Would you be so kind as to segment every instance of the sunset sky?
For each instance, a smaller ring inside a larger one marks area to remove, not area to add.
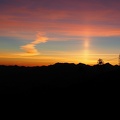
[[[46,65],[53,64],[57,62],[63,63],[63,62],[79,64],[77,63],[83,63],[92,65],[97,63],[97,61],[99,58],[103,59],[105,63],[109,62],[112,64],[118,64],[118,56],[120,52],[120,0],[0,0],[0,65],[20,65],[31,66]]]

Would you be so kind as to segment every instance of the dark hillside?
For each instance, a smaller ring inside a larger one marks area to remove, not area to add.
[[[109,64],[101,65],[96,65],[92,66],[86,65],[81,63],[76,65],[77,64],[61,63],[55,63],[57,64],[47,66],[35,67],[6,66],[0,66],[0,94],[54,94],[58,93],[65,94],[66,91],[68,95],[72,93],[77,94],[82,91],[87,91],[92,92],[104,90],[109,89],[113,87],[115,88],[119,86],[119,82],[120,68],[119,66],[113,66]]]

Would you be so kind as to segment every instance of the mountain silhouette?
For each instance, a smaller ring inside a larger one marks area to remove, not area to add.
[[[70,91],[78,93],[82,90],[100,90],[101,88],[106,89],[107,89],[109,85],[108,84],[112,85],[114,87],[118,85],[119,84],[114,84],[118,82],[119,82],[120,68],[118,65],[114,66],[108,63],[107,63],[103,65],[93,65],[95,66],[86,65],[82,63],[77,64],[71,63],[55,63],[55,64],[47,66],[26,67],[24,66],[7,66],[1,65],[0,68],[0,94],[36,94],[34,93],[48,94],[57,92],[62,93],[68,92],[69,95]]]

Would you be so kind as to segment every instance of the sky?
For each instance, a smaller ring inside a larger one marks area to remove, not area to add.
[[[95,65],[100,57],[106,63],[108,62],[115,65],[118,64],[118,58],[120,51],[120,0],[0,0],[0,65],[12,65],[37,66],[48,65],[53,64],[58,62],[63,63],[76,63],[74,64],[83,63],[91,65]]]

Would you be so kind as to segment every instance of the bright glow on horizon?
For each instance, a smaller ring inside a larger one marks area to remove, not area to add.
[[[85,63],[89,63],[89,56],[90,52],[89,54],[90,49],[89,51],[90,42],[90,38],[89,37],[85,37],[84,40],[84,41],[83,45],[84,43],[83,47],[84,45],[83,52],[83,62]]]

